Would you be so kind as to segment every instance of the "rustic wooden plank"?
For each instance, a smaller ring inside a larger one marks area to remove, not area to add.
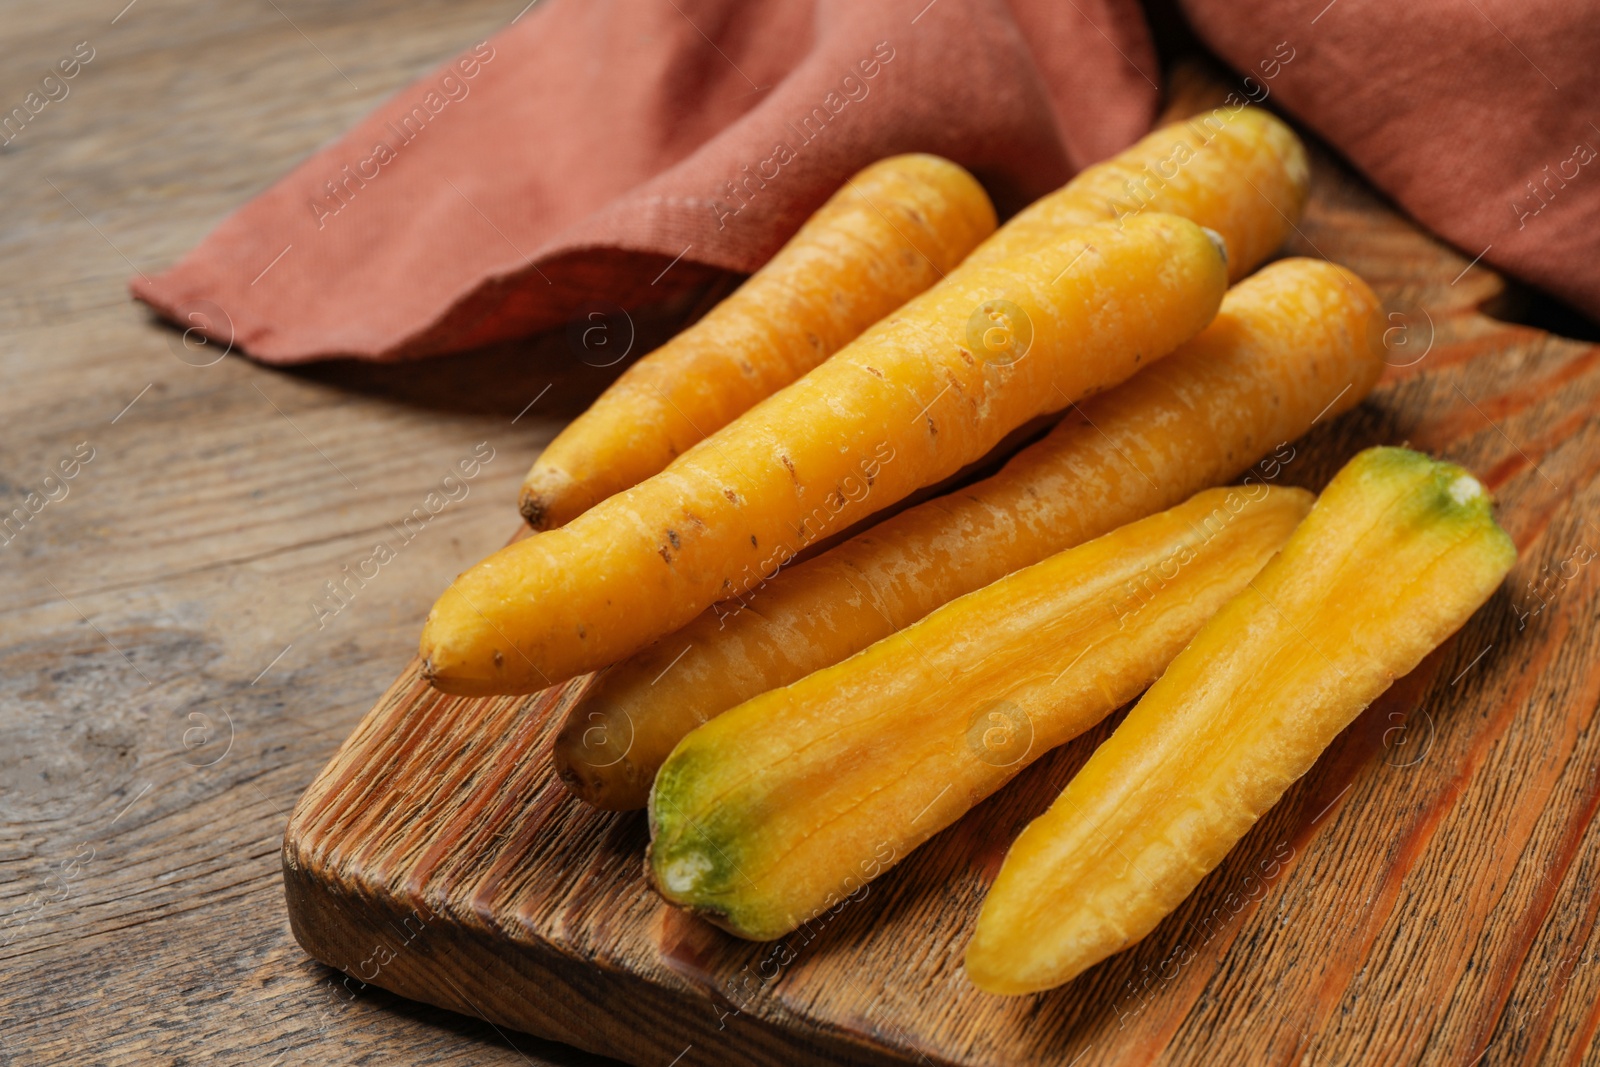
[[[0,23],[0,97],[6,110],[80,40],[97,50],[64,99],[50,104],[0,155],[0,503],[12,508],[80,441],[96,448],[63,499],[48,504],[0,555],[0,1064],[295,1063],[578,1064],[597,1058],[353,983],[306,956],[288,928],[280,870],[282,834],[291,805],[410,655],[426,605],[443,582],[505,538],[521,473],[538,449],[608,378],[572,359],[560,337],[417,367],[330,366],[283,374],[231,356],[212,366],[190,366],[175,355],[176,337],[126,298],[128,275],[170,264],[235,207],[411,78],[511,20],[526,1],[181,4],[171,0],[66,1],[11,9]],[[480,440],[498,449],[465,499],[444,510],[323,630],[309,606],[325,583],[362,558]],[[548,385],[551,390],[514,425],[513,417]]]
[[[1407,438],[1493,473],[1524,558],[1502,596],[1411,682],[1411,697],[1370,711],[1149,944],[1052,996],[994,1011],[962,987],[958,964],[975,897],[1013,832],[1086,755],[1092,740],[1064,750],[880,882],[748,999],[721,984],[768,954],[671,915],[637,890],[642,821],[622,816],[576,827],[565,805],[510,818],[492,805],[527,799],[522,779],[462,784],[489,807],[459,835],[465,848],[428,858],[435,876],[478,891],[423,930],[385,907],[428,890],[350,898],[346,921],[316,935],[339,963],[371,975],[380,943],[399,953],[365,987],[305,957],[286,920],[280,846],[291,806],[411,654],[423,611],[450,576],[505,537],[519,469],[606,378],[569,360],[558,337],[432,365],[273,372],[233,358],[190,367],[124,294],[126,275],[173,261],[228,211],[415,74],[514,17],[518,3],[187,4],[62,1],[5,21],[0,98],[12,102],[80,39],[98,50],[73,90],[0,154],[8,195],[0,204],[0,490],[14,503],[80,441],[97,455],[0,557],[0,1063],[590,1063],[594,1058],[512,1031],[511,1018],[541,1012],[551,1033],[602,1024],[619,1053],[658,1064],[713,1030],[681,1063],[793,1059],[795,1027],[845,1062],[993,1057],[1017,1031],[1060,1062],[1109,1062],[1141,1051],[1173,1060],[1381,1060],[1389,1049],[1438,1063],[1579,1062],[1600,1025],[1596,961],[1595,580],[1589,567],[1545,595],[1554,605],[1517,623],[1538,602],[1528,585],[1595,540],[1595,350],[1481,318],[1472,308],[1503,295],[1497,278],[1418,234],[1351,179],[1323,167],[1302,245],[1357,267],[1426,336],[1419,308],[1432,315],[1437,344],[1357,412],[1313,436],[1289,477],[1314,486],[1360,444]],[[499,450],[468,498],[443,512],[323,629],[310,602],[436,484],[442,470],[485,439]],[[493,1026],[472,1018],[493,1003],[476,993],[509,966],[502,931],[559,930],[596,947],[548,961],[511,957],[521,990],[570,983],[567,1000],[510,999]],[[1230,918],[1175,976],[1129,998],[1184,934],[1221,907]],[[1226,897],[1281,843],[1295,852],[1260,900],[1234,915]],[[386,993],[414,965],[419,997],[466,1009],[458,1015]],[[548,840],[565,841],[553,879],[525,861]],[[926,1003],[943,1006],[931,1029],[914,1025]],[[1397,738],[1431,739],[1418,763]]]
[[[1373,443],[1407,441],[1466,464],[1489,482],[1523,557],[1501,592],[1451,640],[1358,720],[1181,908],[1142,943],[1052,993],[1010,1000],[980,994],[964,981],[959,962],[984,892],[1013,836],[1052,799],[1112,725],[1058,750],[902,863],[837,916],[768,946],[745,943],[662,905],[642,878],[643,815],[597,813],[566,797],[548,769],[548,743],[573,687],[531,698],[456,699],[427,690],[411,665],[300,801],[286,835],[285,862],[296,934],[311,953],[348,971],[362,947],[385,943],[377,985],[639,1063],[705,1064],[797,1062],[1000,1064],[1167,1062],[1558,1062],[1585,1054],[1594,1032],[1595,811],[1600,805],[1593,718],[1600,691],[1596,581],[1575,561],[1600,542],[1600,349],[1487,318],[1477,308],[1504,295],[1501,280],[1419,232],[1322,151],[1316,154],[1312,204],[1289,250],[1343,261],[1371,280],[1392,312],[1391,369],[1368,402],[1299,442],[1283,480],[1318,489],[1351,454]],[[427,917],[413,939],[393,943],[406,916]]]

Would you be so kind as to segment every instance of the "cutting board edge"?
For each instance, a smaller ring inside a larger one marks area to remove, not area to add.
[[[930,1052],[875,1043],[864,1033],[838,1029],[786,1009],[780,997],[739,1009],[729,1001],[719,1008],[710,986],[703,996],[594,959],[585,959],[528,930],[510,931],[483,915],[461,916],[339,862],[336,844],[316,819],[318,806],[337,792],[335,779],[351,750],[360,749],[398,695],[413,692],[420,682],[420,660],[413,659],[306,789],[290,814],[281,851],[286,907],[294,939],[308,955],[357,983],[351,997],[370,984],[402,997],[633,1064],[659,1065],[663,1033],[673,1034],[673,1044],[684,1049],[715,1047],[714,1063],[731,1067],[814,1064],[820,1058],[849,1067],[962,1067]],[[665,995],[672,1001],[668,1010],[649,1012],[652,1037],[631,1041],[617,1037],[644,1033],[642,1028],[597,1024],[620,1003],[657,1006]],[[521,993],[508,1003],[504,994]]]

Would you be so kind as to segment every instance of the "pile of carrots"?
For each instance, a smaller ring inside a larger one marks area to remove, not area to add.
[[[1256,272],[1296,225],[1310,180],[1304,149],[1286,125],[1253,107],[1228,107],[1157,131],[999,226],[982,186],[956,164],[924,154],[887,158],[851,178],[766,266],[701,320],[635,364],[543,452],[523,483],[520,509],[536,531],[461,574],[431,611],[420,643],[426,677],[445,693],[526,694],[598,671],[556,738],[555,769],[577,798],[603,809],[650,809],[649,877],[663,897],[749,939],[778,938],[842,902],[1045,754],[1145,694],[1051,808],[1014,841],[976,923],[965,966],[979,988],[1012,995],[1052,988],[1150,933],[1362,708],[1463,623],[1500,582],[1515,556],[1481,485],[1461,468],[1400,448],[1371,449],[1354,457],[1320,496],[1276,484],[1294,438],[1359,403],[1382,373],[1378,300],[1354,273],[1323,261],[1286,258]],[[1052,419],[1055,426],[979,482],[963,472],[1006,456],[1018,437]]]

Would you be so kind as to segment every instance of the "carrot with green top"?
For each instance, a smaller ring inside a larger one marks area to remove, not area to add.
[[[1373,448],[1359,454],[1337,474],[1278,556],[1210,620],[1087,762],[1054,804],[1015,840],[982,907],[966,957],[966,973],[982,990],[1015,995],[1053,988],[1144,937],[1187,896],[1359,712],[1462,625],[1499,585],[1517,556],[1512,542],[1493,520],[1489,494],[1466,470],[1404,448]]]
[[[685,733],[729,708],[844,659],[947,602],[1051,554],[1177,503],[1202,488],[1231,480],[1271,451],[1255,480],[1275,480],[1295,451],[1285,443],[1360,402],[1384,368],[1375,329],[1378,300],[1357,276],[1325,261],[1293,259],[1273,264],[1230,290],[1215,321],[1199,336],[1118,387],[1081,405],[1042,440],[1019,453],[995,476],[897,515],[821,555],[786,569],[750,595],[730,599],[601,674],[567,718],[553,748],[554,765],[568,788],[588,803],[613,810],[643,807],[657,768]]]
[[[461,695],[530,692],[616,661],[684,624],[718,600],[749,593],[807,545],[948,476],[982,456],[1016,426],[1113,386],[1199,332],[1215,315],[1226,286],[1225,255],[1213,235],[1174,215],[1148,214],[1068,232],[1056,244],[947,279],[874,327],[829,360],[679,457],[667,470],[591,509],[570,524],[511,544],[458,577],[430,612],[420,644],[425,674],[439,689]]]
[[[1041,755],[1086,730],[1149,685],[1217,608],[1248,583],[1307,513],[1313,497],[1303,489],[1258,487],[1205,490],[1178,506],[1051,557],[954,601],[847,660],[755,698],[688,734],[663,765],[650,798],[650,876],[661,895],[742,937],[765,940],[782,936],[854,892],[997,790]]]

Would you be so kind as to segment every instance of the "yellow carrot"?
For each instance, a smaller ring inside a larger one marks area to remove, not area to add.
[[[979,183],[961,167],[936,156],[917,154],[892,157],[865,168],[819,209],[768,263],[701,320],[632,366],[547,446],[522,483],[520,510],[535,529],[558,527],[607,497],[661,471],[675,456],[830,356],[861,331],[940,279],[995,228],[994,210]]]
[[[678,454],[825,358],[875,320],[932,283],[986,237],[960,269],[977,267],[1051,244],[1066,229],[1153,210],[1178,215],[1221,233],[1228,249],[1230,279],[1244,278],[1281,244],[1301,214],[1310,178],[1304,147],[1288,127],[1266,111],[1228,107],[1156,130],[1117,156],[1085,170],[1061,189],[1040,199],[992,235],[993,211],[971,177],[954,165],[930,156],[896,156],[859,173],[775,258],[705,319],[635,365],[548,446],[525,479],[521,499],[523,513],[537,530],[560,526],[595,503],[660,471]],[[912,241],[925,255],[911,256]]]
[[[1305,150],[1292,130],[1268,112],[1246,106],[1228,106],[1155,130],[1125,151],[1082,172],[1067,185],[1027,207],[975,250],[966,262],[975,267],[1048,241],[1062,229],[1154,210],[1186,217],[1223,235],[1229,252],[1231,280],[1243,279],[1281,245],[1301,215],[1309,186],[1309,167]]]
[[[1488,494],[1466,471],[1405,449],[1377,448],[1360,453],[1336,476],[1278,556],[1211,619],[1076,776],[1058,800],[1014,841],[981,911],[965,963],[971,981],[987,991],[1017,995],[1051,988],[1145,936],[1180,903],[1358,713],[1463,623],[1498,586],[1515,558],[1514,545],[1492,519]]]
[[[1051,557],[957,600],[841,663],[753,699],[688,734],[663,765],[650,798],[652,879],[661,895],[744,937],[765,940],[781,936],[854,892],[1007,782],[1039,756],[1087,729],[1150,684],[1214,611],[1248,583],[1310,509],[1312,496],[1303,490],[1259,487],[1206,490],[1183,504]]]
[[[576,795],[596,806],[621,810],[642,807],[659,764],[690,729],[744,701],[840,661],[947,602],[1056,552],[1179,502],[1200,489],[1234,478],[1263,455],[1359,402],[1382,373],[1381,350],[1370,344],[1377,299],[1355,274],[1321,261],[1294,259],[1277,262],[1229,291],[1216,320],[1199,336],[1126,383],[1089,401],[993,477],[900,514],[822,555],[785,570],[749,596],[727,601],[605,672],[570,713],[553,749],[557,771]],[[1294,450],[1282,447],[1257,477],[1275,478]]]
[[[684,624],[719,598],[748,593],[803,547],[961,469],[1026,421],[1110,387],[1199,332],[1213,318],[1227,284],[1224,257],[1205,230],[1186,220],[1151,213],[1069,232],[1055,246],[1002,261],[939,284],[802,378],[680,456],[666,471],[596,506],[568,525],[513,543],[460,576],[431,611],[421,642],[425,674],[441,690],[464,694],[529,692],[615,661]]]

